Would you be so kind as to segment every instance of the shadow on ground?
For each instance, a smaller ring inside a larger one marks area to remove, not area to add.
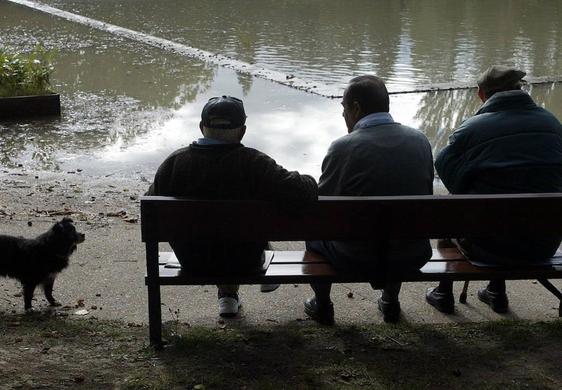
[[[239,323],[218,323],[216,327],[189,327],[174,321],[166,325],[168,344],[162,351],[155,351],[147,345],[147,328],[134,325],[93,319],[79,320],[45,314],[24,315],[0,314],[0,386],[27,388],[78,388],[159,389],[318,389],[363,388],[373,389],[462,388],[557,388],[562,379],[558,364],[562,359],[562,321],[535,323],[520,321],[505,321],[474,324],[371,326],[319,327],[308,320],[263,328],[249,327]]]

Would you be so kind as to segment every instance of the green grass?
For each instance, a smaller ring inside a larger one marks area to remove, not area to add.
[[[4,49],[0,49],[0,97],[22,96],[33,95],[42,95],[51,93],[49,80],[54,68],[52,64],[52,53],[48,51],[41,45],[37,45],[30,53],[12,53]]]

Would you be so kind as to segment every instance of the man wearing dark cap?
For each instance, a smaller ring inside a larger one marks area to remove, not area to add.
[[[265,154],[241,144],[246,128],[245,124],[246,116],[242,101],[230,96],[212,97],[202,109],[200,127],[203,137],[189,145],[172,153],[159,167],[153,183],[148,191],[147,195],[180,196],[204,199],[259,200],[275,200],[290,207],[302,205],[317,198],[317,184],[311,176],[287,171]],[[260,271],[267,242],[251,242],[235,243],[217,242],[207,243],[187,241],[170,243],[184,270],[194,273],[223,273]],[[238,312],[240,304],[237,285],[218,285],[219,314],[224,317],[235,316]]]
[[[365,75],[353,78],[344,92],[342,103],[344,118],[348,133],[332,143],[322,164],[322,172],[319,182],[319,194],[327,196],[368,196],[423,195],[432,194],[434,173],[431,146],[424,133],[396,122],[389,113],[389,95],[383,80],[375,76]],[[372,274],[374,278],[389,273],[420,269],[433,254],[428,240],[393,240],[387,243],[373,237],[368,241],[317,241],[307,242],[307,249],[318,252],[330,261],[336,269]],[[331,283],[315,283],[311,285],[315,295],[304,303],[305,313],[318,322],[327,325],[334,323],[334,310],[330,297]],[[401,283],[388,283],[377,301],[385,322],[398,322],[400,314],[399,293]],[[373,221],[374,224],[384,224],[386,221]],[[381,247],[389,247],[382,255]]]
[[[437,156],[435,167],[443,183],[452,194],[490,194],[558,192],[562,191],[562,125],[551,113],[536,105],[530,96],[521,89],[525,72],[509,67],[495,65],[485,71],[478,80],[478,95],[484,103],[474,116],[464,121],[449,138],[449,144]],[[471,261],[490,266],[510,266],[544,261],[554,255],[561,242],[560,237],[545,237],[541,239],[461,239],[454,241]],[[504,280],[491,280],[487,287],[478,290],[478,298],[500,314],[508,311],[508,301]],[[426,300],[441,312],[450,313],[454,312],[453,282],[441,282],[438,287],[428,290]]]

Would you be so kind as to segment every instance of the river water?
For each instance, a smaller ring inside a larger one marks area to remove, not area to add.
[[[436,153],[445,145],[452,129],[480,107],[474,89],[405,93],[436,86],[446,88],[472,86],[479,73],[495,62],[519,67],[527,71],[530,80],[562,80],[562,1],[472,0],[379,0],[307,0],[241,0],[234,2],[219,0],[96,0],[43,0],[44,4],[106,24],[96,28],[49,14],[6,0],[0,0],[0,46],[25,51],[39,42],[56,51],[52,87],[62,95],[63,113],[62,118],[0,123],[0,165],[7,170],[21,165],[32,170],[66,171],[80,169],[86,174],[152,177],[158,164],[171,152],[197,138],[201,107],[209,97],[228,94],[243,98],[248,116],[248,131],[243,143],[268,153],[286,167],[319,176],[321,161],[331,141],[346,133],[339,99],[324,97],[340,95],[350,77],[366,73],[376,74],[385,79],[391,93],[391,113],[398,121],[420,129],[428,136]],[[556,82],[529,86],[530,93],[541,104],[562,119],[562,86]],[[312,93],[289,87],[293,79],[307,82]],[[234,66],[218,66],[215,55],[232,59]],[[159,38],[173,44],[179,51],[150,43]],[[129,30],[128,37],[118,34],[115,25]],[[278,75],[275,83],[267,79],[268,72]],[[212,55],[192,55],[198,48]],[[246,69],[260,69],[258,78]]]

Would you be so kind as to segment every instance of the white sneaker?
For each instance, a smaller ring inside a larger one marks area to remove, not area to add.
[[[241,306],[241,302],[239,298],[227,297],[218,298],[219,314],[222,317],[233,317],[237,315]]]
[[[261,283],[260,290],[262,293],[266,293],[274,291],[281,285],[279,284],[262,284]]]

